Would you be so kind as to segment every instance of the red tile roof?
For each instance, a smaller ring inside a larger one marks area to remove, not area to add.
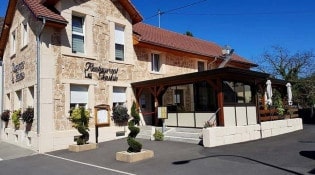
[[[196,38],[182,34],[177,33],[156,27],[146,24],[142,23],[138,23],[133,25],[133,29],[136,34],[139,35],[139,42],[142,42],[158,46],[172,49],[208,57],[220,57],[222,54],[222,48],[218,45],[212,42],[207,41]],[[232,54],[232,61],[235,61],[243,63],[250,64],[254,67],[254,64],[247,60],[241,57],[236,54]]]
[[[60,15],[52,11],[46,7],[42,4],[41,5],[40,0],[23,0],[24,2],[29,8],[34,15],[38,18],[47,18],[47,20],[54,22],[60,23],[67,24],[67,21]]]

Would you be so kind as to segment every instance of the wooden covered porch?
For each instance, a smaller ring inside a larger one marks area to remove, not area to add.
[[[177,87],[173,88],[175,93],[178,86],[189,85],[193,89],[191,93],[195,101],[189,109],[192,109],[190,111],[180,112],[186,114],[190,113],[194,115],[195,122],[196,124],[197,109],[199,110],[198,103],[199,97],[203,96],[202,91],[200,91],[198,97],[196,94],[196,87],[201,84],[208,87],[213,91],[213,95],[203,95],[212,99],[214,103],[205,107],[200,110],[202,112],[208,112],[215,115],[215,126],[242,125],[256,124],[261,122],[261,116],[265,115],[264,111],[259,107],[265,103],[262,95],[265,91],[266,81],[271,78],[269,74],[249,70],[228,67],[224,68],[210,70],[174,76],[138,82],[131,83],[137,101],[140,107],[145,107],[150,103],[152,107],[149,111],[141,109],[144,115],[152,114],[152,125],[161,125],[157,117],[157,107],[162,106],[167,106],[163,102],[166,97],[170,87]],[[286,82],[279,80],[272,79],[274,86],[280,87],[282,93]],[[143,100],[143,92],[147,92],[152,96],[151,101]],[[242,115],[246,114],[245,118],[238,118],[238,115]],[[195,124],[187,127],[201,127]],[[247,116],[251,114],[251,120]],[[178,113],[178,108],[174,111]],[[176,93],[174,96],[176,102]],[[179,119],[177,117],[177,124]]]

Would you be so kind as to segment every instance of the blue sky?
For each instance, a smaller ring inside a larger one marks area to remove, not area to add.
[[[148,1],[140,0],[131,0],[144,18],[144,22],[153,25],[158,26],[158,16],[150,17],[155,15],[159,9],[166,12],[161,17],[161,27],[170,30],[180,33],[184,33],[187,31],[191,31],[195,37],[214,42],[222,46],[229,45],[234,48],[236,53],[252,61],[257,62],[257,58],[266,50],[270,49],[274,45],[278,45],[288,49],[292,54],[298,51],[315,50],[315,1],[311,0],[217,0],[208,0],[204,1],[196,0],[152,0]],[[195,2],[198,3],[185,8],[180,8]],[[178,8],[180,9],[171,11]]]
[[[131,0],[141,14],[144,18],[144,22],[158,27],[158,16],[155,16],[159,9],[166,13],[161,16],[161,27],[173,31],[180,33],[184,33],[188,31],[192,32],[195,37],[214,42],[222,46],[229,45],[234,48],[236,53],[252,61],[257,62],[257,58],[266,50],[270,49],[271,46],[276,45],[281,46],[289,50],[293,53],[300,51],[311,50],[315,51],[315,0],[223,0]],[[0,9],[0,16],[4,16],[8,0],[1,0]]]

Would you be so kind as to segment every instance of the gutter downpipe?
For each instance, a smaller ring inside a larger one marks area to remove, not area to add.
[[[37,101],[36,105],[37,121],[37,134],[39,137],[40,131],[40,39],[41,35],[46,23],[46,19],[44,16],[42,19],[42,25],[40,29],[37,34],[36,38],[37,46],[37,50],[36,67],[36,71],[37,69],[36,76],[37,86],[36,91]]]

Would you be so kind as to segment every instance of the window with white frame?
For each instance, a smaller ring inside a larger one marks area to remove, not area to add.
[[[78,106],[85,107],[87,107],[88,103],[88,85],[75,85],[71,84],[70,87],[70,108]]]
[[[11,34],[11,53],[14,54],[16,53],[16,31],[14,30]]]
[[[84,17],[76,16],[73,15],[72,18],[72,52],[75,53],[84,53],[84,49],[85,47],[84,42],[85,44],[84,27]]]
[[[117,106],[118,105],[123,105],[125,104],[127,100],[126,95],[126,87],[113,87],[113,100],[112,98],[113,103],[113,107]]]
[[[159,72],[160,70],[160,56],[159,54],[151,53],[151,71],[155,72]]]
[[[23,39],[22,37],[22,43],[21,43],[23,48],[24,47],[28,44],[28,27],[27,22],[23,22],[22,25],[22,35]]]
[[[122,61],[124,61],[125,39],[125,30],[124,26],[116,24],[115,27],[115,60]]]

